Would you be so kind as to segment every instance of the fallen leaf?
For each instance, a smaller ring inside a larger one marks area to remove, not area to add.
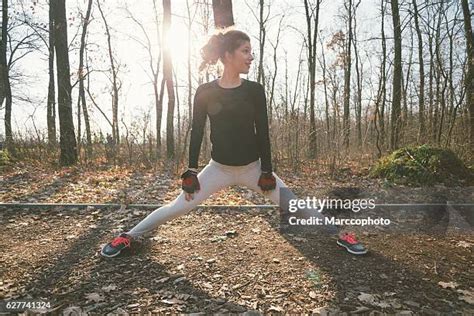
[[[62,315],[66,316],[75,315],[82,315],[84,312],[80,307],[76,306],[71,306],[66,308],[62,311]]]
[[[100,302],[104,300],[104,297],[101,295],[97,293],[88,293],[87,295],[86,293],[86,298],[91,301],[98,302]]]
[[[463,295],[459,297],[459,300],[462,300],[470,304],[473,304],[474,306],[474,291],[472,290],[457,290],[458,293],[463,294]]]
[[[117,287],[116,285],[112,284],[107,286],[102,287],[102,290],[107,293],[116,289]]]
[[[283,309],[282,308],[278,306],[274,306],[272,305],[267,311],[283,312]]]
[[[173,299],[165,299],[160,301],[166,304],[172,305],[177,304],[181,304],[185,303],[185,302],[176,298],[171,298]]]
[[[439,283],[438,281],[438,285],[442,286],[441,287],[446,289],[447,288],[455,289],[459,284],[455,282],[444,282],[440,281]]]
[[[455,245],[458,247],[469,248],[473,246],[473,244],[465,241],[460,241]]]

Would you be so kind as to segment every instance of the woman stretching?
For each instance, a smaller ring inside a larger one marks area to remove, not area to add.
[[[224,66],[223,74],[219,79],[203,84],[198,87],[194,97],[192,127],[189,151],[189,169],[181,175],[183,190],[174,201],[155,210],[129,231],[121,234],[102,248],[101,254],[106,257],[115,257],[123,250],[131,247],[132,239],[152,231],[161,224],[187,213],[214,193],[231,185],[242,185],[265,195],[272,201],[281,206],[284,213],[288,211],[288,205],[280,202],[280,192],[286,192],[286,198],[297,198],[276,174],[272,172],[271,153],[265,94],[263,86],[256,82],[240,78],[241,73],[248,74],[253,57],[249,36],[241,31],[232,30],[223,34],[213,35],[201,51],[203,59],[200,70],[220,59]],[[210,120],[212,149],[210,162],[198,173],[198,160],[207,116]],[[340,233],[337,243],[353,254],[364,254],[368,251],[358,242],[353,233]],[[329,232],[337,233],[337,228],[333,226],[324,226]],[[316,216],[322,218],[321,212],[312,212]]]

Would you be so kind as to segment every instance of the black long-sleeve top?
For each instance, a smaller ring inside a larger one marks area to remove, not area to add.
[[[242,78],[241,85],[234,88],[223,88],[219,86],[217,79],[199,86],[194,96],[192,128],[189,151],[189,168],[197,168],[200,150],[206,119],[209,116],[211,130],[210,137],[212,145],[211,156],[213,160],[226,165],[235,166],[240,166],[248,164],[261,158],[261,171],[272,171],[271,154],[265,93],[262,85]]]

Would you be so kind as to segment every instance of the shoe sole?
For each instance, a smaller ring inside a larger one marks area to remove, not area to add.
[[[339,241],[338,239],[337,244],[342,247],[343,247],[350,253],[356,255],[363,255],[367,253],[367,250],[366,250],[363,252],[355,252],[353,251],[345,245],[340,242]]]
[[[110,258],[116,257],[117,256],[125,249],[127,248],[122,249],[116,253],[112,255],[105,254],[103,251],[105,247],[105,246],[101,249],[100,253],[103,257]]]
[[[103,257],[110,258],[112,258],[117,256],[121,253],[119,252],[113,255],[108,255],[104,253],[103,252],[101,249],[100,253]]]

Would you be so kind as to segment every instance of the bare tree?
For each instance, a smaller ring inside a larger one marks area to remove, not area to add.
[[[357,20],[356,15],[357,9],[361,2],[360,0],[356,3],[358,4],[353,4],[352,11],[353,9],[353,17],[354,23],[352,40],[353,40],[355,59],[356,81],[357,92],[355,96],[355,109],[356,123],[358,146],[362,146],[362,128],[361,124],[362,112],[362,77],[363,69],[358,49],[357,42]]]
[[[120,144],[119,133],[118,109],[119,103],[119,92],[121,84],[118,79],[118,69],[116,66],[113,54],[112,46],[111,41],[111,35],[108,23],[101,7],[100,0],[97,0],[98,8],[104,23],[105,28],[107,37],[108,51],[111,68],[111,73],[112,77],[111,81],[112,85],[112,122],[113,126],[112,131],[113,138],[116,144]]]
[[[5,117],[4,121],[5,129],[5,134],[6,148],[9,150],[10,154],[15,155],[15,151],[13,145],[13,140],[11,123],[12,103],[12,95],[9,74],[9,67],[7,61],[7,49],[8,27],[8,0],[2,0],[2,36],[0,50],[0,73],[1,77],[0,88],[1,86],[0,95],[0,106],[4,100],[6,101],[5,106]]]
[[[323,0],[316,0],[316,3],[314,7],[309,5],[308,0],[304,0],[306,19],[307,32],[306,39],[308,51],[308,65],[310,92],[310,118],[309,141],[309,158],[316,158],[317,142],[315,111],[315,88],[316,66],[316,47],[319,22],[320,5]]]
[[[87,28],[89,23],[93,1],[89,0],[88,3],[86,14],[82,21],[83,25],[80,45],[79,60],[79,68],[78,72],[79,82],[78,105],[78,153],[80,156],[81,140],[81,132],[80,125],[81,121],[80,114],[82,105],[82,110],[84,114],[84,119],[86,130],[86,137],[87,141],[86,150],[86,157],[90,158],[92,154],[92,144],[90,124],[89,116],[86,101],[85,95],[84,80],[85,75],[84,66],[84,54],[86,43]]]
[[[47,118],[48,140],[50,147],[55,147],[56,143],[56,112],[55,91],[54,68],[54,42],[55,36],[54,32],[55,28],[54,23],[54,4],[55,3],[51,2],[49,8],[49,19],[48,60],[48,72],[49,76],[48,81],[47,111]]]
[[[416,0],[412,0],[414,12],[413,13],[418,43],[418,51],[419,73],[419,93],[418,97],[419,105],[419,116],[418,114],[419,121],[418,140],[423,141],[422,136],[425,130],[425,114],[424,116],[425,108],[425,77],[424,70],[423,47],[423,41],[422,36],[419,19],[419,12]]]
[[[264,0],[259,0],[259,15],[258,19],[259,27],[259,58],[257,76],[257,81],[265,87],[265,83],[264,62],[263,63],[264,57],[264,51],[266,39],[266,24],[268,20],[270,13],[270,5],[266,16],[264,18]]]
[[[172,61],[170,52],[169,47],[163,46],[163,77],[162,86],[165,82],[168,96],[167,123],[167,131],[166,135],[167,143],[167,158],[174,158],[175,153],[174,150],[174,125],[173,123],[174,115],[175,97],[173,85],[172,68]],[[166,38],[168,35],[169,29],[171,22],[171,5],[170,0],[163,0],[163,36]]]
[[[72,113],[71,87],[70,78],[70,71],[68,50],[67,26],[66,17],[65,0],[51,0],[50,3],[54,5],[55,47],[57,66],[58,98],[58,102],[60,130],[60,149],[61,147],[60,162],[61,165],[71,165],[77,163],[77,152]]]
[[[353,34],[352,21],[352,0],[348,0],[348,3],[344,2],[344,6],[345,6],[348,13],[347,26],[348,39],[345,41],[346,45],[345,44],[344,73],[344,95],[343,118],[343,134],[344,136],[343,143],[346,149],[347,149],[349,145],[350,125],[350,89],[351,67],[351,47]]]
[[[463,11],[464,21],[464,26],[466,42],[467,67],[467,71],[465,79],[466,99],[467,104],[469,113],[469,118],[470,132],[469,137],[470,151],[472,155],[474,152],[474,43],[473,32],[471,22],[471,15],[469,7],[467,0],[462,0],[461,2]]]
[[[402,71],[402,39],[398,0],[391,0],[392,17],[394,33],[394,45],[395,49],[394,58],[393,84],[392,95],[391,127],[390,148],[393,150],[398,148],[399,144],[399,140],[401,120],[401,93]]]
[[[159,75],[162,55],[161,48],[160,21],[159,19],[158,8],[156,4],[156,0],[153,0],[153,15],[156,33],[156,38],[158,46],[157,52],[158,56],[156,58],[154,52],[156,48],[152,45],[151,36],[140,20],[133,16],[132,12],[126,6],[125,9],[129,18],[139,27],[143,35],[144,39],[141,39],[136,36],[131,36],[131,38],[139,44],[142,48],[146,50],[148,57],[148,67],[149,71],[148,75],[151,81],[153,88],[153,92],[155,104],[156,116],[155,126],[156,130],[156,138],[157,144],[156,151],[154,156],[159,157],[161,144],[161,130],[162,108],[162,103],[160,103]]]

